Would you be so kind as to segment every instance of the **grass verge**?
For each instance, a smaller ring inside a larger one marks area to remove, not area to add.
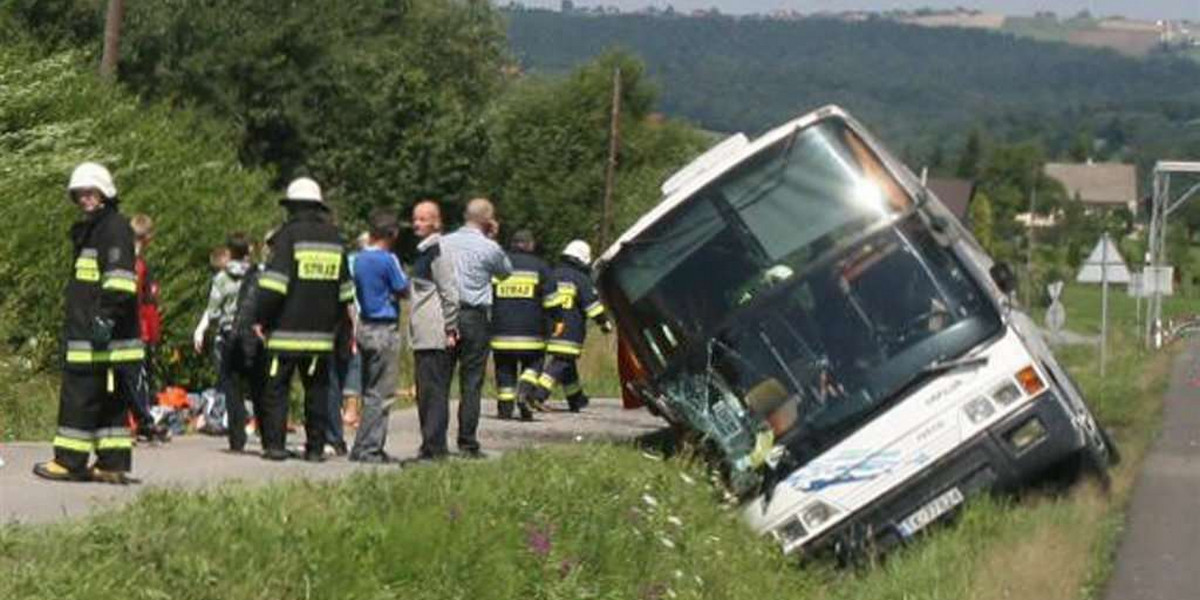
[[[49,440],[53,435],[57,409],[58,378],[54,376],[34,371],[25,359],[0,353],[0,442],[35,439]]]

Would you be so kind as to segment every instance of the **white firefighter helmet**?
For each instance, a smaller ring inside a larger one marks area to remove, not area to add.
[[[110,172],[102,165],[92,162],[85,162],[78,165],[72,172],[68,186],[68,194],[73,197],[74,192],[89,189],[94,189],[100,192],[105,198],[110,200],[116,198],[117,191]]]
[[[306,177],[301,177],[292,181],[287,188],[286,195],[282,202],[311,202],[323,205],[323,198],[321,189],[317,182],[310,178]]]
[[[575,259],[585,265],[591,265],[591,249],[588,243],[582,240],[577,239],[568,243],[562,252],[562,256],[570,257]]]

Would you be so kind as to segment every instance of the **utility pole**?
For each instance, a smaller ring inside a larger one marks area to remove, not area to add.
[[[1026,272],[1027,283],[1025,287],[1026,291],[1025,304],[1028,310],[1032,308],[1032,297],[1029,296],[1035,288],[1034,284],[1033,269],[1034,250],[1035,210],[1037,194],[1037,185],[1039,173],[1039,167],[1035,163],[1030,194],[1029,215],[1029,225],[1028,230]]]
[[[614,71],[612,107],[610,129],[610,146],[607,166],[606,181],[602,215],[600,247],[602,253],[609,243],[613,217],[613,198],[620,140],[620,134],[619,121],[621,109],[621,98],[622,88],[620,67],[618,65]]]
[[[104,79],[109,80],[115,79],[119,57],[121,30],[124,12],[124,0],[109,0],[106,17],[103,53],[98,74]]]
[[[1109,264],[1109,255],[1108,251],[1111,241],[1106,230],[1101,237],[1102,251],[1101,269],[1102,291],[1102,304],[1100,350],[1099,356],[1100,362],[1099,371],[1102,382],[1106,375],[1106,371],[1108,336],[1108,302],[1109,280],[1108,274]]]

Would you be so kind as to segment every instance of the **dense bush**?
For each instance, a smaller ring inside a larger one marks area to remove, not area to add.
[[[268,176],[239,166],[228,133],[189,113],[142,105],[130,96],[99,83],[93,72],[82,70],[80,57],[70,52],[43,57],[31,49],[0,45],[0,211],[6,232],[0,243],[0,335],[43,367],[55,364],[62,316],[62,288],[70,273],[69,225],[77,218],[76,210],[67,199],[64,186],[75,163],[95,159],[111,167],[120,193],[123,213],[148,212],[157,221],[157,236],[147,256],[161,283],[168,351],[190,340],[188,330],[203,309],[210,275],[207,259],[211,247],[222,243],[227,232],[235,228],[259,234],[279,215],[268,189]]]

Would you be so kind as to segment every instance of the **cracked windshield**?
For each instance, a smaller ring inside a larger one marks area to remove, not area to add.
[[[731,464],[735,488],[738,473],[751,473],[768,461],[768,451],[778,444],[787,450],[769,457],[793,469],[843,438],[923,376],[923,370],[961,354],[1000,330],[999,317],[950,250],[939,245],[910,209],[914,202],[864,142],[841,120],[831,120],[797,131],[754,157],[696,195],[632,243],[605,274],[611,296],[635,317],[640,335],[634,340],[666,401],[718,445]],[[742,485],[754,486],[753,476]]]

